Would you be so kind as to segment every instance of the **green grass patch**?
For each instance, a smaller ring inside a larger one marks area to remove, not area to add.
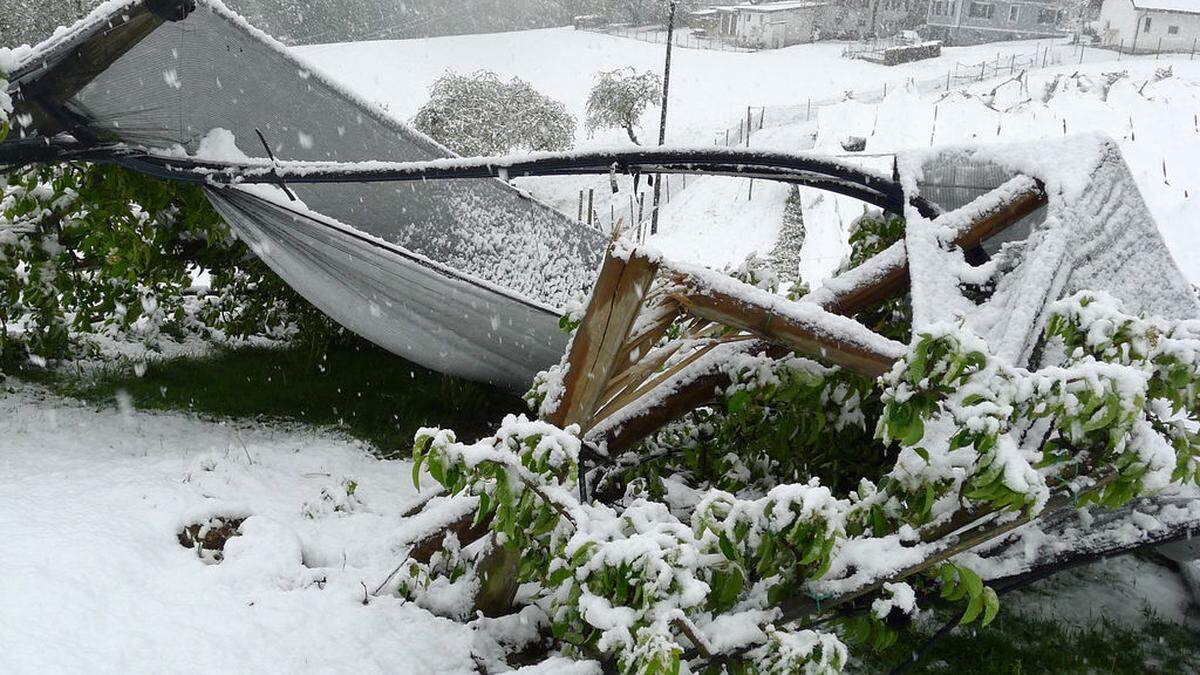
[[[301,348],[244,347],[218,350],[204,357],[182,357],[152,362],[139,377],[129,364],[108,366],[84,376],[27,369],[13,373],[23,379],[39,382],[57,393],[104,405],[115,404],[119,392],[126,392],[135,408],[192,412],[208,417],[303,423],[321,427],[332,427],[370,443],[382,458],[408,456],[414,431],[423,426],[452,427],[462,440],[487,435],[506,413],[525,411],[524,403],[514,393],[432,372],[359,339],[346,345],[334,347],[318,358]]]
[[[1083,628],[1065,626],[1055,620],[1002,609],[997,618],[989,627],[981,629],[976,625],[955,629],[932,646],[910,674],[1005,675],[1084,673],[1195,673],[1200,671],[1200,647],[1195,633],[1183,626],[1150,617],[1143,627],[1134,628],[1102,618]],[[856,656],[865,656],[852,670],[864,673],[888,673],[903,662],[939,625],[930,625],[918,639],[906,643],[902,640],[882,654],[869,654],[856,649]]]

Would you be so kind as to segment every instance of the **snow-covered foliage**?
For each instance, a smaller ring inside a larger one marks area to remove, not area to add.
[[[505,83],[494,72],[481,70],[470,74],[445,73],[431,87],[429,100],[414,117],[413,123],[417,128],[461,155],[468,156],[500,155],[518,150],[545,151],[570,149],[574,145],[575,121],[562,104],[536,91],[526,82],[516,77]]]
[[[148,178],[109,166],[82,164],[64,164],[21,169],[4,178],[0,202],[0,356],[20,360],[26,355],[40,362],[87,350],[92,337],[103,336],[138,340],[155,349],[163,336],[210,335],[212,330],[232,338],[253,335],[289,336],[298,328],[308,337],[320,342],[341,331],[284,284],[234,239],[199,190]],[[200,272],[210,272],[211,286],[186,293]]]
[[[1045,367],[1030,371],[993,355],[985,342],[962,327],[943,325],[922,327],[903,358],[876,384],[799,357],[744,353],[725,364],[731,381],[718,402],[670,425],[645,444],[595,471],[594,498],[579,499],[579,432],[510,416],[495,437],[465,446],[444,430],[422,430],[415,457],[446,490],[479,498],[476,524],[489,522],[494,544],[521,552],[519,582],[532,584],[531,602],[545,611],[563,653],[610,660],[624,672],[661,672],[720,663],[750,672],[838,672],[848,660],[847,646],[887,649],[922,609],[950,606],[961,610],[961,623],[991,623],[1000,607],[997,593],[986,585],[970,551],[1046,514],[1093,504],[1110,510],[1162,489],[1197,484],[1198,327],[1191,322],[1129,316],[1111,298],[1083,293],[1055,304],[1044,339]],[[733,273],[770,288],[775,282],[752,260]],[[860,236],[856,246],[887,247],[883,234]],[[856,462],[855,444],[871,449],[875,457]],[[452,539],[444,560],[460,560]],[[448,576],[471,574],[451,565]],[[971,536],[947,538],[966,527]]]
[[[641,144],[636,132],[639,122],[647,107],[659,104],[662,96],[663,79],[653,72],[639,72],[631,67],[597,73],[596,81],[587,99],[586,128],[593,135],[597,130],[610,128],[623,129],[634,144]]]

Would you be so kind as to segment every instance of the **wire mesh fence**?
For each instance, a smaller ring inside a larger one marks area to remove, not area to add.
[[[998,51],[994,58],[974,63],[955,62],[943,75],[922,80],[912,80],[911,85],[921,94],[952,90],[958,87],[994,78],[1013,76],[1023,71],[1049,67],[1083,60],[1085,46],[1080,45],[1051,44],[1029,53],[1004,55]],[[774,106],[747,106],[745,115],[735,124],[715,133],[714,145],[723,146],[746,145],[751,134],[763,129],[816,121],[822,109],[851,100],[867,103],[878,103],[888,96],[889,84],[867,89],[848,90],[840,96],[821,99],[811,99],[799,104]]]
[[[759,50],[738,43],[734,40],[712,35],[705,30],[693,29],[685,26],[675,27],[672,42],[676,47],[733,52],[754,52]],[[577,29],[586,31],[632,39],[655,44],[667,44],[667,28],[662,25],[633,26],[627,25],[605,25],[603,26],[581,26]]]

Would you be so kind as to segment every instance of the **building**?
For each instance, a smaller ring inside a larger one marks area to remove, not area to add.
[[[821,38],[844,39],[861,39],[871,37],[889,37],[902,30],[915,28],[925,20],[927,0],[831,0],[819,24]]]
[[[1194,50],[1200,37],[1200,0],[1104,0],[1098,22],[1100,39],[1105,46],[1130,52],[1187,51]]]
[[[930,0],[928,5],[927,28],[921,31],[925,37],[942,40],[945,44],[972,44],[1013,39],[1024,39],[1062,36],[1068,18],[1066,9],[1056,0]]]
[[[739,44],[761,48],[777,48],[812,41],[815,37],[826,3],[812,0],[793,0],[787,1],[718,6],[711,8],[717,12],[717,31],[719,35],[735,39]]]

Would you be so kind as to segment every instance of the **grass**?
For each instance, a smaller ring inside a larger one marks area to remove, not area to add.
[[[1184,626],[1150,617],[1144,626],[1135,628],[1103,619],[1080,629],[1065,626],[1054,620],[1002,609],[996,620],[984,630],[974,626],[956,629],[935,644],[910,674],[1005,675],[1089,673],[1194,673],[1200,671],[1200,646],[1195,633]],[[940,626],[935,621],[918,640],[897,644],[881,655],[868,655],[862,647],[854,652],[866,656],[853,670],[866,673],[887,673],[907,659],[914,649]]]
[[[408,456],[414,431],[423,426],[452,427],[462,440],[485,436],[506,413],[524,411],[524,403],[512,393],[432,372],[359,339],[346,345],[335,347],[317,359],[301,348],[245,347],[219,350],[205,357],[182,357],[150,363],[140,377],[129,367],[107,367],[83,377],[57,372],[26,370],[13,373],[23,379],[40,382],[55,392],[100,405],[115,404],[119,392],[127,393],[134,408],[191,412],[210,417],[305,423],[322,427],[332,427],[371,444],[382,458]]]

